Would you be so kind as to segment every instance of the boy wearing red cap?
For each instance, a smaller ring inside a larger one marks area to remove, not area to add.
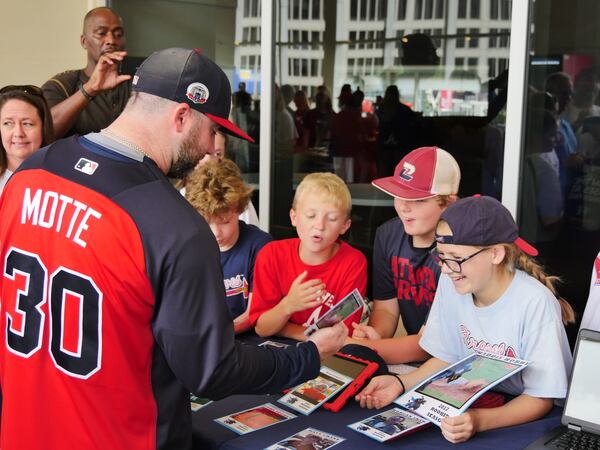
[[[419,332],[426,319],[434,297],[440,273],[438,262],[430,253],[435,243],[435,228],[442,212],[448,205],[456,200],[460,179],[460,169],[454,158],[446,151],[437,147],[423,147],[412,151],[399,162],[393,176],[373,180],[373,185],[394,197],[394,206],[399,216],[380,226],[376,233],[373,257],[373,310],[368,325],[355,325],[353,336],[356,342],[374,349],[389,363],[405,362],[425,359],[428,355],[418,346]],[[400,319],[409,334],[400,340],[392,339]]]

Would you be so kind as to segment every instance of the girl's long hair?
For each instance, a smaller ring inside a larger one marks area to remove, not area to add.
[[[506,252],[506,257],[503,264],[508,271],[513,272],[518,268],[522,270],[536,279],[546,286],[554,295],[560,303],[562,320],[565,325],[575,322],[575,313],[568,301],[561,297],[556,289],[555,284],[560,282],[560,278],[556,276],[546,274],[543,267],[523,252],[514,244],[502,244]]]

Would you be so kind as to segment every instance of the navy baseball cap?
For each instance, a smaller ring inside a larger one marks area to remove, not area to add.
[[[440,219],[448,224],[452,232],[451,236],[440,235],[436,234],[436,241],[441,243],[476,246],[486,246],[504,243],[513,243],[529,256],[536,256],[539,252],[532,246],[518,236],[518,228],[511,214],[505,206],[493,197],[478,195],[461,199],[447,207],[442,213]]]
[[[218,124],[225,133],[253,142],[252,138],[228,120],[231,104],[231,89],[226,75],[216,63],[201,53],[199,49],[170,48],[154,52],[140,65],[133,78],[132,87],[134,91],[147,93],[179,103],[187,103],[191,108],[204,114]]]

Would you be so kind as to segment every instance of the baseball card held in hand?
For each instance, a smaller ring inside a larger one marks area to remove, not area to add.
[[[352,291],[352,292],[343,298],[334,306],[318,318],[316,322],[308,327],[303,333],[308,336],[320,329],[332,326],[343,321],[349,317],[355,312],[362,307],[365,307],[365,302],[357,288]]]

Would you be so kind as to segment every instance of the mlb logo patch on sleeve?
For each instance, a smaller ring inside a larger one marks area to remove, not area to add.
[[[92,161],[85,158],[80,158],[76,165],[75,164],[74,169],[84,173],[88,175],[93,175],[93,174],[98,167],[100,165],[96,162]]]

